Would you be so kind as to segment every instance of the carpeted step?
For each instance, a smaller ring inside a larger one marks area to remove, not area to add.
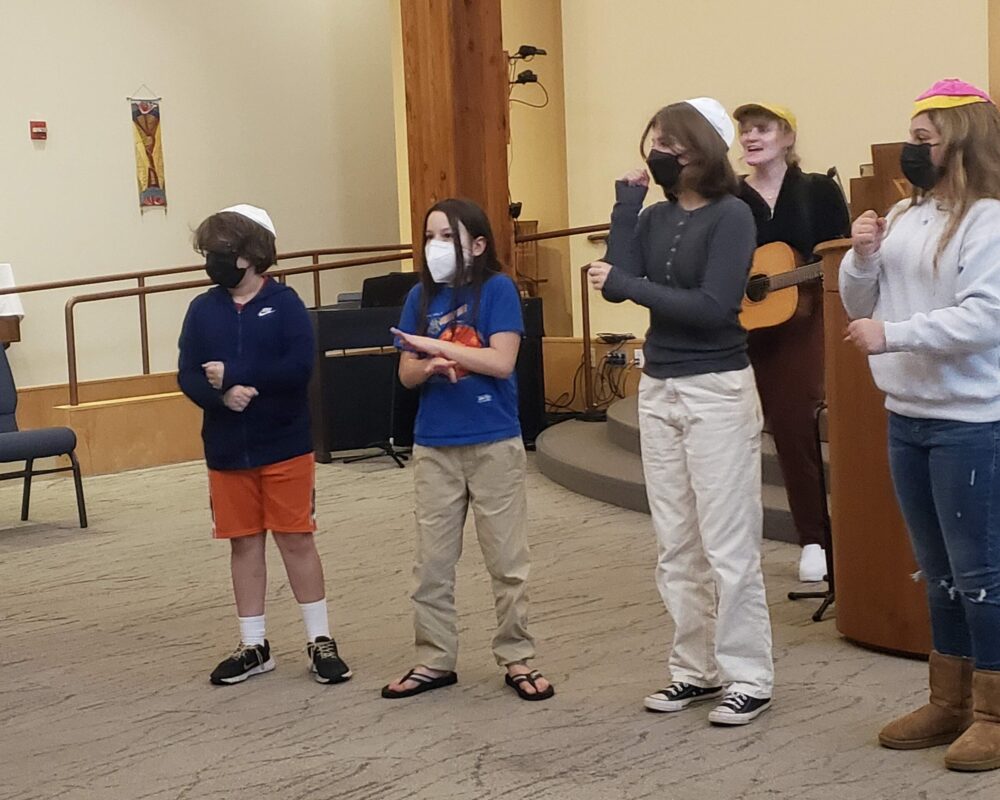
[[[608,424],[572,420],[549,427],[536,439],[536,461],[543,475],[577,493],[622,507],[645,513],[649,512],[640,457],[635,452],[618,446],[612,442],[608,432]],[[766,484],[762,488],[764,507],[764,535],[770,539],[792,542],[797,540],[784,489],[780,486]]]
[[[610,441],[619,447],[637,454],[641,454],[637,404],[637,398],[633,396],[616,402],[609,407],[607,413],[607,434]],[[764,484],[783,487],[784,483],[773,440],[766,430],[762,440],[762,479]],[[829,485],[828,448],[825,438],[826,434],[825,414],[821,421],[821,436],[823,440],[824,462],[827,474],[827,481]]]

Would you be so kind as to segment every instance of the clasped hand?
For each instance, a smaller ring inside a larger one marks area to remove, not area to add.
[[[223,394],[223,402],[226,407],[235,412],[242,412],[259,393],[256,388],[242,385],[234,385]],[[208,361],[201,365],[209,384],[216,390],[221,390],[223,383],[225,368],[224,362],[218,361]]]
[[[458,363],[444,356],[445,343],[431,337],[409,334],[394,327],[389,330],[402,341],[405,350],[430,356],[422,363],[427,377],[434,375],[444,375],[452,383],[458,383],[457,371]]]

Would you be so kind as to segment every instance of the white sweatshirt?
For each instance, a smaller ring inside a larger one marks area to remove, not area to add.
[[[890,216],[890,227],[879,252],[866,259],[851,250],[843,258],[839,279],[842,302],[851,319],[870,317],[885,322],[887,352],[868,359],[876,385],[886,393],[886,408],[903,416],[973,422],[1000,421],[1000,201],[989,199],[974,203],[934,268],[934,257],[948,217],[932,199],[904,211],[910,200],[900,201]]]

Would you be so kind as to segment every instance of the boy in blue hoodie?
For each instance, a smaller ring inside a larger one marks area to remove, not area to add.
[[[265,634],[266,531],[272,532],[305,623],[310,670],[319,683],[340,683],[352,677],[330,635],[322,565],[314,541],[314,471],[307,392],[315,351],[314,331],[303,303],[293,290],[264,274],[276,260],[274,225],[265,210],[247,205],[236,205],[211,216],[199,225],[194,238],[195,249],[206,257],[206,271],[216,286],[192,300],[181,331],[178,381],[183,393],[203,410],[202,435],[208,469],[214,537],[230,540],[232,578],[240,629],[241,644],[209,676],[214,685],[234,684],[276,668]]]

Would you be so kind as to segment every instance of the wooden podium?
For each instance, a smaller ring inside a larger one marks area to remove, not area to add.
[[[851,344],[843,341],[848,319],[837,288],[840,261],[851,245],[847,239],[821,244],[816,251],[823,259],[826,384],[829,429],[832,538],[836,581],[836,616],[839,633],[858,644],[905,655],[926,656],[931,648],[929,619],[924,584],[910,577],[917,571],[906,529],[897,505],[888,465],[887,420],[883,394],[875,387],[866,357]]]

